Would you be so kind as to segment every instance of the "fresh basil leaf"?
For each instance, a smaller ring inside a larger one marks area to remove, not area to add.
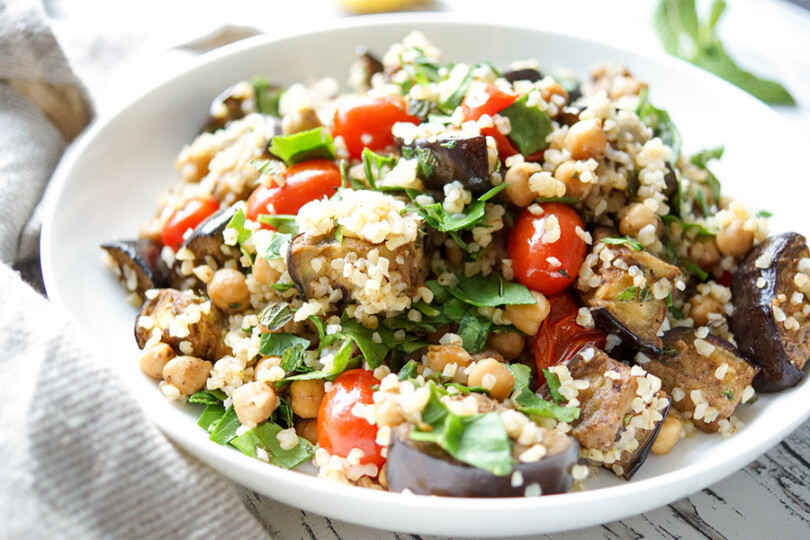
[[[257,112],[268,115],[279,117],[279,105],[280,99],[285,89],[271,84],[262,76],[256,76],[250,82],[254,90]]]
[[[225,414],[226,410],[220,402],[207,404],[202,412],[196,424],[210,433]]]
[[[367,329],[355,319],[344,315],[341,321],[342,333],[349,337],[358,347],[365,360],[372,370],[382,365],[389,351],[389,347],[383,339],[381,343],[374,342],[373,337],[374,332],[385,331],[381,328],[374,330]],[[392,346],[394,342],[390,342]]]
[[[504,280],[500,274],[493,273],[486,277],[479,274],[471,277],[458,275],[458,284],[454,287],[447,288],[449,292],[458,299],[478,307],[495,307],[505,305],[529,305],[537,303],[527,288],[521,284]]]
[[[282,357],[285,351],[296,346],[301,346],[305,351],[310,344],[309,340],[287,333],[262,333],[260,340],[260,347],[259,352],[264,356],[275,356]]]
[[[682,140],[680,133],[667,112],[652,105],[648,100],[648,93],[645,88],[639,95],[639,102],[636,112],[642,122],[643,122],[653,129],[654,135],[660,138],[662,142],[673,150],[673,154],[670,162],[674,164],[677,160],[681,150]]]
[[[291,234],[276,232],[268,246],[266,253],[262,256],[266,260],[273,260],[282,258],[281,251],[292,241],[292,236]]]
[[[461,417],[451,412],[439,401],[437,387],[430,381],[431,396],[422,414],[422,421],[431,427],[430,431],[421,431],[417,425],[411,432],[410,436],[413,440],[435,443],[455,458],[468,464],[502,476],[510,473],[512,469],[511,443],[498,414],[494,412],[466,417]]]
[[[209,405],[212,404],[221,404],[227,396],[220,390],[202,391],[199,391],[187,398],[189,403],[197,403]]]
[[[267,452],[271,464],[287,469],[292,469],[311,458],[314,454],[315,450],[312,444],[299,436],[297,445],[289,450],[282,449],[277,438],[278,433],[282,431],[282,427],[274,423],[264,422],[229,442],[244,454],[254,458],[257,458],[256,448],[261,448]]]
[[[250,254],[243,245],[251,236],[253,231],[245,227],[246,218],[242,209],[238,209],[226,226],[226,229],[233,229],[237,231],[237,241],[241,252],[249,261],[251,258]]]
[[[275,303],[267,305],[258,315],[259,323],[266,327],[271,332],[276,330],[282,327],[289,322],[293,317],[293,313],[288,303]]]
[[[627,237],[610,237],[601,239],[600,242],[610,245],[625,245],[634,251],[642,251],[644,248],[643,244],[637,241]]]
[[[333,140],[328,131],[322,127],[283,136],[276,136],[272,138],[268,149],[270,153],[282,160],[289,165],[313,159],[320,159],[335,160],[335,148]]]
[[[398,376],[398,380],[401,381],[416,377],[418,373],[418,364],[415,360],[411,359],[405,364],[399,372]]]
[[[241,424],[232,405],[226,410],[224,414],[215,425],[213,423],[209,426],[210,435],[209,440],[223,445],[227,444],[236,437],[236,432]]]
[[[511,126],[509,137],[515,144],[520,152],[525,156],[531,155],[541,150],[548,148],[549,144],[546,139],[553,130],[551,119],[546,111],[542,111],[535,106],[527,106],[528,94],[526,94],[498,114],[509,118]]]
[[[559,391],[561,384],[557,375],[543,367],[542,371],[550,394],[555,403],[560,404],[567,401]]]
[[[288,234],[293,236],[299,233],[298,227],[294,215],[280,215],[282,214],[272,215],[263,214],[258,217],[258,222],[273,226],[279,233]]]

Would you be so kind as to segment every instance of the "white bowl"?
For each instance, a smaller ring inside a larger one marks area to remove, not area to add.
[[[650,457],[631,483],[619,480],[605,470],[588,491],[535,498],[487,500],[422,497],[372,491],[330,483],[305,474],[275,468],[209,441],[188,408],[165,401],[153,382],[137,371],[133,325],[136,311],[125,303],[122,288],[99,262],[100,242],[136,236],[140,224],[152,214],[158,193],[177,179],[172,163],[180,148],[195,136],[213,97],[231,83],[265,72],[272,81],[288,83],[326,74],[344,82],[358,43],[380,54],[411,30],[420,29],[443,51],[445,60],[475,62],[488,60],[501,67],[513,60],[536,58],[544,70],[568,66],[583,78],[591,64],[607,59],[626,63],[636,76],[651,83],[651,101],[668,110],[683,134],[688,152],[725,143],[727,156],[714,169],[728,191],[756,209],[772,210],[774,230],[803,229],[805,191],[791,182],[809,143],[762,103],[721,80],[677,60],[620,49],[557,31],[459,21],[434,15],[412,14],[395,17],[352,18],[306,34],[281,39],[265,34],[204,55],[188,69],[159,84],[112,116],[98,120],[58,167],[41,237],[43,270],[48,293],[115,354],[110,359],[126,377],[149,418],[181,446],[223,474],[252,489],[306,510],[372,527],[422,533],[473,536],[518,535],[583,527],[643,512],[695,492],[744,466],[782,439],[810,415],[810,385],[805,381],[793,390],[760,398],[754,405],[740,406],[737,415],[747,426],[730,440],[702,434],[679,443],[672,455]]]

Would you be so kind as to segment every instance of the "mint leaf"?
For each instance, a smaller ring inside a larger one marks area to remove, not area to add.
[[[599,242],[610,245],[625,245],[634,251],[641,251],[644,249],[643,244],[635,240],[631,239],[627,237],[610,237],[604,238]]]
[[[546,111],[542,111],[535,106],[527,106],[528,93],[498,113],[510,119],[511,129],[508,136],[512,140],[523,155],[528,156],[545,149],[550,145],[545,139],[553,130],[551,119]]]
[[[199,403],[208,405],[215,404],[221,404],[227,396],[225,393],[220,390],[213,390],[209,391],[205,390],[197,392],[189,397],[188,402],[191,403]]]
[[[558,404],[568,401],[560,394],[559,389],[561,385],[558,376],[554,373],[543,367],[542,372],[546,381],[547,386],[554,402]]]
[[[264,422],[230,441],[231,445],[240,450],[243,454],[256,458],[256,449],[261,448],[267,452],[271,464],[287,469],[292,469],[311,458],[314,454],[315,450],[312,444],[300,437],[296,446],[289,450],[282,449],[276,435],[282,431],[282,427],[274,423]]]
[[[226,411],[223,405],[219,402],[215,403],[211,403],[206,405],[197,422],[197,425],[210,433],[225,414]]]
[[[271,332],[282,327],[293,318],[292,311],[288,303],[277,303],[275,304],[270,304],[261,311],[258,315],[259,323],[267,328]]]
[[[301,346],[305,351],[309,346],[311,341],[288,333],[262,333],[260,340],[260,347],[259,352],[264,356],[275,356],[282,357],[286,350],[296,346]]]
[[[279,214],[273,215],[263,214],[258,217],[258,222],[273,226],[279,233],[288,234],[293,236],[299,233],[298,227],[294,215],[285,215]]]
[[[524,414],[554,418],[561,422],[571,422],[579,418],[580,409],[576,407],[564,407],[552,402],[545,401],[529,389],[531,370],[528,366],[520,364],[513,364],[508,366],[515,379],[512,401],[516,408]]]
[[[454,287],[447,288],[449,292],[457,298],[478,307],[495,307],[505,305],[531,305],[537,303],[528,288],[518,283],[506,281],[500,274],[493,273],[488,277],[479,274],[471,277],[467,277],[463,275],[458,275],[458,284]]]
[[[279,117],[279,104],[281,96],[285,91],[285,89],[271,84],[262,76],[255,76],[250,82],[255,92],[256,108],[259,113]]]
[[[222,417],[215,424],[211,424],[208,429],[211,433],[209,439],[214,442],[224,445],[229,443],[232,439],[236,437],[236,431],[241,425],[232,405],[227,409]],[[213,407],[213,404],[206,407]]]
[[[289,165],[313,159],[320,159],[335,160],[335,148],[333,140],[328,131],[323,126],[314,129],[283,136],[276,136],[272,138],[268,149],[270,153],[282,160]]]
[[[281,253],[284,247],[290,243],[292,239],[292,235],[290,234],[277,232],[273,237],[268,247],[266,252],[263,256],[264,259],[269,260],[273,260],[282,258]]]
[[[361,155],[362,159],[363,168],[368,184],[372,189],[376,189],[376,179],[381,178],[385,167],[392,168],[396,165],[398,159],[395,155],[387,156],[381,155],[374,152],[368,148],[364,148]]]

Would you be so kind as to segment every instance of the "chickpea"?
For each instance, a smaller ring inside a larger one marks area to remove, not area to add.
[[[754,236],[753,232],[743,229],[744,222],[739,220],[734,220],[719,231],[716,237],[716,242],[718,250],[725,256],[729,256],[738,259],[742,258],[753,246]]]
[[[428,366],[432,371],[441,373],[448,364],[456,364],[459,368],[468,366],[472,361],[471,355],[461,347],[447,344],[449,345],[431,345],[428,349],[427,355]]]
[[[376,404],[375,411],[375,417],[376,423],[379,427],[388,426],[392,427],[403,423],[405,419],[401,409],[396,399],[394,398],[387,398]]]
[[[694,322],[695,327],[706,326],[710,321],[709,314],[724,314],[724,310],[722,304],[713,297],[706,295],[696,294],[688,301],[691,307],[689,313]]]
[[[649,85],[631,76],[620,76],[615,78],[614,78],[611,84],[609,94],[612,99],[617,99],[623,96],[628,96],[637,95]]]
[[[293,381],[290,386],[291,406],[294,413],[303,418],[316,418],[325,393],[323,380],[301,380],[299,381]]]
[[[238,387],[233,392],[232,397],[234,410],[241,424],[247,427],[253,427],[268,419],[278,404],[278,399],[273,389],[268,384],[261,382],[251,382]]]
[[[720,254],[714,239],[711,237],[700,237],[689,247],[689,257],[691,261],[705,271],[710,271],[720,260]]]
[[[668,454],[679,440],[683,427],[680,419],[673,415],[668,415],[662,423],[658,434],[651,448],[652,453],[658,455],[663,455]]]
[[[139,366],[142,372],[155,379],[162,379],[163,375],[163,370],[166,365],[174,356],[174,352],[171,346],[165,343],[161,342],[143,350],[139,359]]]
[[[386,464],[385,462],[380,470],[378,477],[378,481],[382,487],[387,489],[388,487],[387,476],[387,461]]]
[[[162,373],[163,379],[168,383],[175,387],[184,395],[191,395],[203,389],[207,379],[213,366],[210,362],[191,356],[180,356],[172,359],[164,366]]]
[[[515,382],[514,377],[507,367],[493,358],[478,361],[470,370],[467,382],[468,386],[480,386],[489,390],[492,397],[497,400],[502,401],[509,397],[514,387]]]
[[[314,129],[321,126],[322,124],[315,111],[307,106],[285,115],[282,121],[282,132],[286,135]]]
[[[542,170],[542,168],[539,164],[530,162],[520,162],[508,168],[504,177],[504,181],[507,185],[505,192],[510,201],[517,206],[522,208],[530,205],[538,195],[529,186],[529,179],[533,174]]]
[[[565,185],[566,189],[566,195],[579,199],[583,199],[587,196],[591,189],[591,185],[582,182],[579,178],[579,172],[577,169],[576,161],[570,160],[559,164],[554,173],[554,177]]]
[[[655,213],[642,203],[633,203],[628,208],[626,212],[619,222],[619,229],[622,235],[633,237],[638,237],[639,232],[645,227],[649,225],[656,226],[657,234],[661,234],[663,227],[662,222]]]
[[[252,275],[260,284],[269,284],[276,283],[281,274],[281,273],[270,265],[264,258],[257,256],[252,269]]]
[[[208,295],[216,306],[222,309],[233,309],[238,310],[243,309],[249,306],[250,293],[246,284],[244,274],[237,270],[229,268],[225,268],[217,270],[207,288]]]
[[[585,160],[592,158],[599,160],[603,158],[605,154],[607,143],[607,137],[598,119],[592,119],[588,120],[582,120],[576,123],[571,127],[566,135],[564,142],[564,146],[570,153],[573,159],[580,160]]]
[[[303,419],[295,422],[294,426],[297,434],[301,437],[313,444],[318,444],[317,427],[317,419]]]
[[[507,315],[514,326],[527,335],[532,336],[538,333],[541,324],[548,315],[550,308],[550,303],[543,294],[536,291],[530,291],[536,302],[537,303],[525,305],[507,305],[505,309]]]
[[[497,351],[506,359],[511,361],[518,357],[524,350],[526,342],[526,337],[515,332],[501,332],[499,333],[491,333],[486,341],[487,346]]]
[[[540,89],[541,95],[544,101],[549,102],[553,95],[559,95],[563,97],[567,103],[568,99],[568,94],[562,86],[551,77],[545,77],[540,83]]]
[[[263,382],[270,381],[272,378],[270,370],[275,367],[280,366],[281,358],[276,356],[268,356],[270,357],[265,357],[258,361],[254,368],[254,380],[256,381]]]

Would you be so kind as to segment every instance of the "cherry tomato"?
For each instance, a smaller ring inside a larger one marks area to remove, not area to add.
[[[260,186],[251,194],[247,202],[247,217],[255,222],[260,214],[297,214],[301,207],[310,201],[333,195],[335,191],[341,184],[341,177],[339,169],[334,162],[321,159],[317,159],[300,163],[289,167],[284,174],[285,184],[280,187],[268,187]]]
[[[545,380],[542,369],[565,362],[571,358],[580,350],[590,344],[603,349],[606,343],[606,334],[598,329],[585,329],[576,322],[578,307],[572,297],[566,293],[549,296],[550,308],[549,314],[543,322],[538,333],[533,340],[533,350],[538,371],[539,383],[543,384]]]
[[[562,291],[574,281],[585,258],[586,244],[576,233],[576,227],[585,228],[583,222],[577,213],[571,206],[561,203],[542,203],[542,215],[535,216],[528,209],[524,209],[517,218],[508,240],[508,249],[516,280],[529,288],[548,295]],[[559,238],[551,243],[545,240],[556,233],[559,229]],[[557,222],[559,227],[553,227],[553,217]]]
[[[188,229],[193,229],[209,216],[214,213],[219,209],[219,203],[215,200],[211,198],[192,198],[187,201],[173,213],[164,225],[161,238],[163,244],[169,246],[176,251],[181,247],[184,241],[183,236]]]
[[[373,404],[373,393],[372,386],[379,385],[380,381],[374,377],[371,371],[360,369],[353,369],[344,372],[334,380],[330,389],[325,395],[320,407],[317,422],[318,444],[331,454],[346,457],[353,448],[360,448],[366,455],[359,461],[364,464],[373,463],[380,469],[386,460],[382,455],[382,447],[376,443],[377,427],[370,424],[365,419],[353,415],[352,409],[356,403]]]
[[[378,97],[358,96],[346,100],[338,106],[334,119],[333,137],[341,136],[346,146],[350,157],[356,159],[360,158],[364,147],[377,151],[393,145],[394,139],[392,132],[393,125],[398,122],[407,122],[418,124],[419,119],[406,113],[406,100],[400,96],[388,96]]]
[[[485,114],[492,116],[504,109],[516,101],[518,97],[516,94],[505,92],[492,83],[487,83],[476,81],[469,88],[461,105],[465,120],[477,120]]]
[[[470,87],[461,105],[465,120],[477,120],[486,113],[497,120],[497,113],[509,106],[517,100],[517,95],[503,91],[495,85],[490,83],[475,82]],[[500,159],[503,160],[519,152],[509,138],[494,127],[481,128],[481,135],[490,136],[496,141]]]

